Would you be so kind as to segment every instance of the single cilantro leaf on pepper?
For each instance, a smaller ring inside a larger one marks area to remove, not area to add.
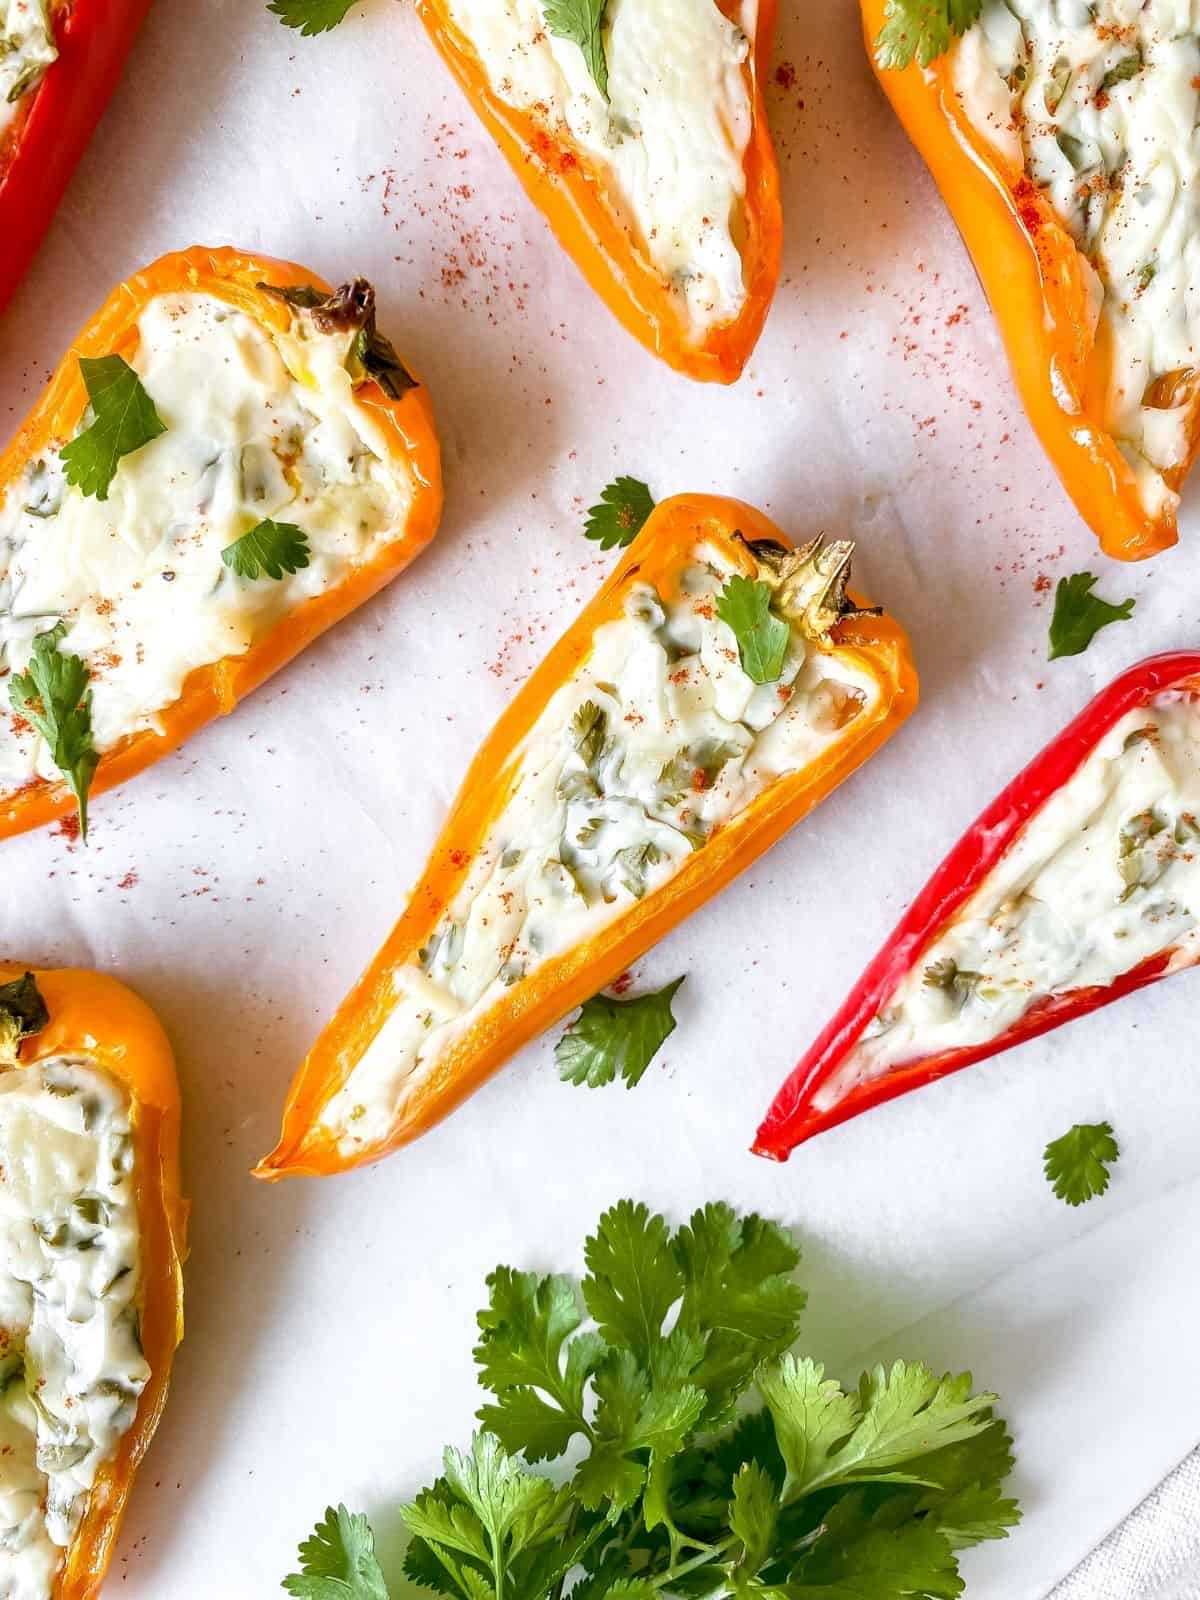
[[[582,52],[588,69],[602,96],[608,97],[608,70],[601,29],[608,0],[543,0],[543,10],[547,28],[553,35],[577,44]]]
[[[294,524],[266,519],[221,551],[222,562],[239,577],[252,580],[265,575],[277,581],[308,567],[310,563],[310,547],[305,533]]]
[[[907,67],[915,60],[923,69],[949,49],[952,39],[963,34],[980,18],[983,0],[888,0],[885,10],[885,22],[875,42],[876,61],[881,69],[899,70]]]
[[[88,827],[88,793],[100,757],[92,742],[91,704],[92,700],[87,664],[81,658],[61,650],[60,645],[68,630],[62,621],[51,630],[35,638],[26,672],[11,676],[8,690],[13,709],[35,727],[47,744],[52,758],[77,799],[81,838],[86,842]]]
[[[762,685],[776,681],[781,675],[790,638],[789,623],[771,610],[772,588],[766,581],[757,581],[736,573],[729,578],[718,600],[717,616],[730,627],[736,638],[742,669],[755,684]]]
[[[95,359],[80,357],[79,365],[92,410],[92,422],[60,451],[67,481],[86,495],[105,502],[120,459],[138,450],[167,429],[135,371],[117,354]]]

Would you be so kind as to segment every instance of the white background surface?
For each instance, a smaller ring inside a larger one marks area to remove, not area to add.
[[[111,968],[155,1004],[174,1039],[186,1096],[186,1182],[194,1201],[187,1330],[169,1408],[133,1499],[111,1587],[131,1600],[269,1596],[329,1499],[368,1509],[390,1564],[399,1549],[396,1503],[433,1476],[442,1444],[467,1439],[477,1402],[469,1351],[485,1273],[497,1262],[567,1270],[601,1208],[627,1192],[681,1215],[710,1196],[768,1210],[804,1235],[807,1349],[851,1376],[868,1355],[899,1353],[963,1367],[1000,1392],[1018,1438],[1026,1522],[1015,1538],[967,1558],[976,1600],[1038,1600],[1200,1437],[1200,1367],[1194,1359],[1200,1214],[1193,978],[1178,979],[821,1138],[779,1169],[743,1153],[771,1094],[947,846],[987,799],[1094,690],[1140,654],[1199,641],[1200,517],[1185,513],[1183,548],[1136,570],[1103,561],[1051,476],[1013,397],[992,323],[953,227],[868,74],[851,0],[787,5],[769,103],[784,175],[787,239],[783,281],[758,354],[734,391],[689,385],[644,356],[588,294],[454,89],[408,8],[369,0],[331,37],[300,41],[250,0],[160,0],[33,274],[0,326],[0,426],[15,428],[72,333],[117,279],[169,247],[224,241],[296,258],[335,280],[363,271],[380,286],[383,325],[431,385],[442,429],[449,494],[441,538],[411,571],[225,722],[95,808],[90,851],[47,831],[6,843],[0,945],[13,958]],[[859,581],[909,625],[923,679],[924,707],[900,736],[791,837],[638,968],[647,984],[687,971],[677,1032],[637,1093],[576,1091],[556,1081],[549,1039],[529,1050],[449,1123],[384,1166],[337,1181],[257,1186],[246,1169],[274,1140],[284,1087],[319,1026],[393,921],[475,745],[520,680],[611,564],[580,537],[581,510],[617,470],[645,477],[657,493],[713,489],[756,501],[799,538],[823,528],[860,539]],[[1075,1214],[1053,1199],[1039,1172],[1042,1145],[1076,1120],[1112,1119],[1125,1152],[1109,1197]],[[1111,600],[1137,595],[1137,619],[1103,633],[1085,658],[1046,665],[1047,581],[1089,566]]]

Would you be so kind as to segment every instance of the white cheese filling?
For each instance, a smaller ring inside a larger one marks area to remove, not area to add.
[[[1195,399],[1200,356],[1200,0],[985,0],[981,20],[954,49],[953,78],[968,118],[999,152],[1043,189],[1095,274],[1095,308],[1112,365],[1103,402],[1103,420],[1133,470],[1143,502],[1151,514],[1174,508],[1179,498],[1162,477],[1187,462],[1189,402]]]
[[[729,20],[713,0],[608,0],[603,29],[608,75],[608,100],[599,91],[579,46],[548,31],[542,0],[449,0],[450,18],[474,46],[496,96],[543,123],[551,137],[573,139],[610,187],[609,199],[632,227],[643,251],[679,294],[698,340],[707,329],[737,317],[746,295],[739,244],[745,183],[744,158],[752,127],[753,106],[744,68],[754,30],[754,0],[748,0],[741,28]]]
[[[22,100],[41,80],[48,66],[56,60],[58,54],[49,13],[48,0],[0,0],[0,141],[16,116]]]
[[[715,603],[732,569],[719,551],[706,543],[695,550],[678,596],[665,603],[648,584],[632,590],[621,618],[598,627],[586,662],[553,696],[516,755],[513,790],[473,861],[466,879],[426,949],[392,974],[395,1002],[383,1026],[319,1119],[348,1153],[384,1138],[407,1098],[436,1067],[447,1048],[514,984],[530,976],[548,959],[592,938],[645,895],[664,887],[707,839],[780,778],[804,768],[879,696],[876,683],[837,654],[809,649],[795,626],[780,680],[758,686],[741,669],[735,636],[715,614]]]
[[[159,727],[156,714],[176,700],[191,670],[244,652],[304,600],[330,590],[397,536],[411,505],[414,486],[404,467],[390,462],[374,421],[354,397],[347,361],[352,333],[320,334],[303,314],[281,335],[216,298],[180,293],[155,298],[140,316],[138,349],[130,358],[167,431],[120,461],[105,501],[68,487],[57,450],[38,456],[0,502],[0,669],[24,670],[34,636],[65,620],[69,628],[60,648],[85,658],[91,677],[93,740],[100,753],[142,729]],[[222,551],[265,518],[297,525],[308,538],[310,565],[281,580],[240,577],[223,564]],[[39,777],[58,778],[47,747],[23,719],[0,715],[0,795]]]
[[[855,1086],[910,1061],[992,1041],[1016,1024],[1039,999],[1086,987],[1105,986],[1163,950],[1177,951],[1176,962],[1186,964],[1200,950],[1200,704],[1189,694],[1170,691],[1121,719],[1071,778],[1033,817],[976,893],[932,943],[814,1102],[822,1110],[836,1104]]]
[[[139,1238],[129,1097],[108,1075],[85,1061],[63,1058],[0,1073],[0,1594],[7,1600],[51,1600],[55,1582],[101,1466],[113,1457],[135,1417],[139,1397],[150,1375],[138,1338]]]

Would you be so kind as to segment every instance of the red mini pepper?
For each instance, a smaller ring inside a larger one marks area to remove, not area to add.
[[[50,12],[58,57],[47,69],[40,83],[27,93],[15,121],[0,140],[0,311],[6,306],[46,232],[78,162],[113,91],[151,0],[53,0]]]
[[[1133,666],[1105,689],[1022,771],[972,825],[940,865],[839,1010],[779,1090],[756,1135],[753,1152],[783,1161],[797,1145],[853,1116],[1059,1026],[1199,960],[1199,955],[1180,961],[1173,946],[1156,953],[1105,986],[1069,989],[1038,998],[1011,1028],[991,1040],[912,1058],[854,1085],[831,1104],[817,1105],[820,1093],[909,974],[922,964],[925,953],[984,881],[1039,810],[1073,775],[1118,721],[1167,690],[1192,690],[1200,696],[1200,651],[1160,654]]]

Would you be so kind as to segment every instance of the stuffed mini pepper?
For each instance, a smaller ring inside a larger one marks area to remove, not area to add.
[[[1200,960],[1200,653],[1151,657],[1116,680],[997,798],[947,857],[841,1009],[780,1090],[757,1134],[756,1152],[783,1160],[798,1143],[869,1108],[1047,1031]]]
[[[82,971],[27,972],[3,966],[0,978],[0,1592],[14,1600],[86,1600],[97,1593],[110,1559],[133,1478],[163,1409],[173,1355],[182,1331],[181,1265],[186,1217],[179,1181],[179,1095],[170,1048],[156,1019],[138,998],[113,979]]]
[[[613,0],[596,7],[572,7],[557,0],[419,0],[418,9],[435,44],[531,197],[587,279],[630,333],[672,366],[694,378],[729,383],[738,377],[761,331],[778,278],[782,232],[778,177],[762,93],[775,21],[775,0],[741,6],[732,0]]]
[[[439,455],[429,400],[376,327],[373,290],[362,280],[332,291],[295,266],[223,250],[196,249],[165,257],[120,286],[78,337],[37,407],[0,460],[0,660],[9,715],[0,718],[0,838],[37,825],[77,806],[86,833],[88,796],[132,776],[239,700],[407,565],[434,535],[441,507]]]
[[[0,0],[0,311],[6,305],[47,230],[73,172],[112,93],[150,0]]]
[[[881,82],[952,210],[995,310],[1025,406],[1069,493],[1109,555],[1130,560],[1149,556],[1175,542],[1179,492],[1200,444],[1200,317],[1192,281],[1200,231],[1196,202],[1200,163],[1194,132],[1200,110],[1200,31],[1191,8],[1174,0],[988,0],[965,6],[945,0],[862,0],[867,36]]]
[[[847,595],[850,544],[788,546],[772,522],[742,503],[707,496],[681,496],[658,505],[604,587],[527,683],[476,756],[452,814],[398,925],[304,1062],[289,1094],[279,1146],[256,1170],[261,1177],[334,1172],[376,1159],[434,1125],[524,1044],[617,977],[667,931],[747,867],[882,744],[916,706],[917,686],[905,636],[890,618],[862,611]]]

